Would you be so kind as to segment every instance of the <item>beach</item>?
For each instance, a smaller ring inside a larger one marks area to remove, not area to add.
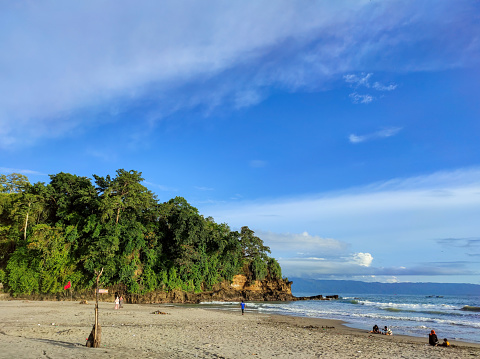
[[[11,300],[0,302],[0,317],[2,321],[0,332],[0,358],[119,358],[123,357],[148,358],[306,358],[467,358],[480,357],[480,344],[450,341],[454,346],[449,348],[428,346],[426,338],[393,335],[389,336],[370,334],[366,331],[345,327],[340,321],[265,314],[247,311],[242,317],[240,308],[236,311],[209,310],[198,306],[176,306],[165,304],[125,304],[122,309],[114,310],[114,303],[99,302],[99,321],[102,331],[101,348],[86,348],[85,344],[94,322],[94,303],[81,304],[77,301],[33,301]]]

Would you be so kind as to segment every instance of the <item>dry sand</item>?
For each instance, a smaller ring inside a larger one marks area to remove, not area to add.
[[[86,348],[85,343],[94,322],[94,304],[80,304],[76,302],[22,301],[0,301],[0,358],[216,358],[403,358],[469,358],[480,357],[480,345],[454,342],[455,347],[448,348],[427,346],[427,338],[375,335],[345,327],[338,321],[259,314],[247,311],[243,317],[239,312],[216,311],[192,306],[146,305],[124,304],[124,309],[114,310],[114,303],[99,303],[99,319],[102,329],[101,348]],[[168,314],[153,314],[157,310]]]

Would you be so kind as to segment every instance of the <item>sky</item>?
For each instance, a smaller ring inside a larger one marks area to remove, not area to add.
[[[33,182],[49,182],[49,175],[64,172],[85,176],[114,174],[117,169],[141,171],[145,184],[163,202],[179,195],[205,215],[236,230],[248,225],[262,239],[282,266],[283,276],[319,279],[350,279],[362,281],[480,283],[480,0],[391,0],[165,1],[99,1],[66,2],[48,1],[0,2],[0,174],[23,173]]]

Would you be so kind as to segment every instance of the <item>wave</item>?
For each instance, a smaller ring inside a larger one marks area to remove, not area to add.
[[[390,312],[401,312],[410,313],[421,314],[447,316],[452,316],[465,317],[466,314],[462,313],[446,311],[424,310],[415,310],[403,309],[392,307],[386,307],[384,308],[379,308],[379,309]]]
[[[389,307],[387,308],[381,308],[381,309],[392,312],[400,312],[404,311],[406,312],[410,312],[412,311],[408,311],[397,308]]]
[[[421,303],[406,303],[384,302],[380,302],[374,301],[353,299],[353,300],[348,301],[348,303],[380,308],[380,309],[389,310],[393,311],[400,310],[416,312],[433,312],[441,313],[447,311],[451,311],[458,310],[458,306],[447,304],[437,303],[439,304]],[[472,308],[478,308],[477,306]],[[394,308],[392,309],[386,309],[388,308]]]
[[[466,311],[480,312],[480,307],[466,305],[466,306],[463,307],[459,310]]]

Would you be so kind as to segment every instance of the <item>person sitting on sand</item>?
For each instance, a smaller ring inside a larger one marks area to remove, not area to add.
[[[378,325],[375,324],[373,327],[372,331],[370,333],[378,334],[382,334],[381,333],[379,329]]]
[[[440,346],[447,347],[451,346],[450,345],[450,344],[447,339],[448,338],[444,338],[444,340],[442,344],[440,344]]]
[[[429,344],[433,346],[437,346],[438,344],[438,339],[436,334],[434,330],[431,330],[430,334],[429,335]]]
[[[386,325],[383,330],[383,334],[386,335],[393,335],[393,333],[391,329],[389,329]]]

